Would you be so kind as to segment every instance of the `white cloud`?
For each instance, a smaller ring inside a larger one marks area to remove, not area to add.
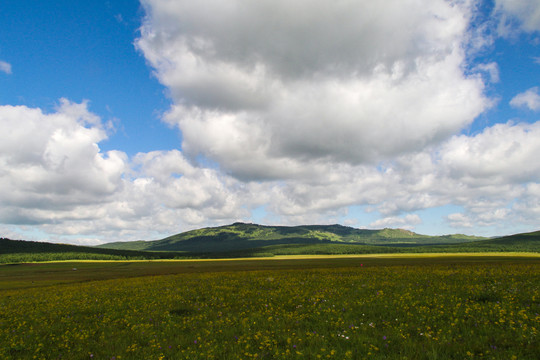
[[[358,217],[358,226],[412,228],[423,223],[420,210],[453,205],[464,210],[447,215],[448,223],[456,228],[510,226],[515,221],[536,227],[540,206],[540,162],[540,124],[497,124],[471,136],[458,134],[491,104],[483,93],[485,81],[498,82],[498,64],[469,65],[463,49],[483,43],[480,34],[470,34],[470,1],[402,0],[349,2],[264,0],[247,2],[145,0],[143,4],[147,13],[137,46],[155,70],[156,77],[169,89],[173,104],[163,119],[183,132],[183,150],[144,152],[129,158],[122,151],[103,152],[98,145],[107,138],[107,126],[83,104],[62,100],[57,110],[49,114],[24,106],[0,106],[0,133],[7,134],[0,144],[0,223],[8,224],[0,229],[14,237],[19,229],[36,229],[58,241],[75,242],[151,239],[199,227],[251,219],[252,209],[265,208],[267,222],[290,224],[340,222],[351,206],[362,205],[370,215],[368,220]],[[512,105],[538,110],[538,88],[533,88],[513,98]]]
[[[448,216],[449,223],[458,228],[475,227],[498,227],[504,235],[518,224],[533,223],[531,213],[527,209],[535,209],[534,204],[540,201],[540,197],[533,191],[537,188],[540,174],[540,164],[537,159],[537,155],[540,151],[540,122],[530,124],[524,123],[516,124],[510,123],[498,124],[487,128],[481,133],[473,137],[462,135],[454,137],[438,150],[435,165],[437,177],[436,186],[431,189],[435,196],[445,198],[447,202],[464,207],[464,212]]]
[[[508,229],[515,218],[512,214],[510,208],[495,208],[482,212],[467,211],[466,213],[454,213],[447,216],[448,221],[452,227],[460,229],[490,227],[500,228],[502,232],[497,235],[504,235],[508,234]]]
[[[465,75],[463,69],[465,57],[462,49],[468,40],[467,29],[471,11],[466,3],[452,4],[445,1],[392,1],[383,3],[368,1],[341,3],[322,1],[263,1],[242,3],[208,0],[199,2],[147,0],[144,4],[147,14],[137,45],[154,68],[160,81],[169,88],[175,104],[164,118],[182,131],[184,151],[193,157],[203,155],[215,161],[226,171],[241,179],[269,179],[310,177],[311,169],[329,161],[354,165],[376,162],[406,152],[415,152],[449,137],[472,122],[490,103],[483,95],[483,83],[480,77]]]
[[[469,228],[473,227],[473,222],[470,218],[465,215],[461,213],[453,213],[449,215],[448,214],[447,218],[451,225],[452,226],[456,228]]]
[[[185,230],[198,225],[232,221],[248,217],[248,208],[242,206],[244,186],[216,170],[194,167],[178,151],[141,153],[129,161],[125,153],[117,151],[102,152],[97,144],[108,137],[100,118],[88,111],[86,102],[78,104],[62,99],[55,112],[47,114],[38,109],[21,106],[0,106],[0,132],[7,135],[0,145],[0,224],[18,225],[23,229],[31,226],[59,241],[75,243],[84,242],[93,244],[106,240],[151,238],[157,233],[171,234],[172,229]],[[10,228],[11,235],[18,233]]]
[[[540,151],[540,122],[530,124],[525,123],[515,124],[510,123],[502,124],[497,124],[484,130],[481,134],[471,137],[463,135],[452,138],[448,143],[443,146],[441,157],[441,164],[451,178],[458,178],[471,185],[478,186],[492,184],[516,184],[527,182],[537,181],[540,170],[540,163],[537,158]]]
[[[38,229],[53,241],[94,244],[101,241],[151,239],[199,227],[230,223],[237,220],[251,220],[252,209],[264,206],[267,213],[264,222],[286,224],[338,222],[346,216],[348,207],[360,204],[367,206],[367,210],[380,216],[379,220],[359,221],[357,226],[414,228],[424,222],[415,211],[453,204],[463,208],[463,212],[450,214],[447,218],[450,225],[460,229],[498,226],[506,233],[514,220],[534,227],[540,209],[539,164],[535,159],[540,150],[540,124],[497,124],[474,136],[454,136],[443,144],[399,156],[378,166],[311,160],[306,161],[312,169],[302,168],[303,174],[284,181],[280,179],[262,182],[241,181],[223,173],[217,168],[207,168],[193,164],[179,150],[139,153],[130,160],[121,152],[101,153],[98,143],[108,137],[99,118],[88,111],[86,103],[78,104],[63,100],[55,113],[45,114],[37,108],[0,106],[2,132],[11,135],[0,145],[1,223],[12,224],[4,232],[18,238],[14,223],[25,229]]]
[[[491,63],[481,64],[477,65],[475,68],[476,71],[480,71],[485,72],[489,75],[489,78],[490,82],[494,83],[498,83],[500,81],[499,72],[499,68],[497,64],[498,63],[492,62]]]
[[[513,205],[511,210],[515,213],[515,218],[516,222],[526,224],[536,229],[538,225],[538,219],[540,216],[540,183],[528,183],[524,188],[522,195],[520,199],[522,201],[517,202]]]
[[[11,74],[12,72],[12,68],[11,64],[7,63],[8,62],[2,61],[0,59],[0,71],[3,72],[7,74]]]
[[[415,211],[451,205],[462,207],[465,211],[448,217],[449,224],[459,229],[470,227],[498,227],[505,233],[515,226],[514,221],[521,217],[524,223],[533,224],[535,209],[540,209],[540,193],[535,193],[540,175],[540,164],[536,159],[540,149],[540,122],[532,124],[499,124],[487,128],[481,133],[474,136],[461,135],[453,137],[441,145],[413,154],[405,154],[379,166],[340,164],[321,166],[318,174],[309,180],[299,179],[273,183],[267,211],[297,221],[304,221],[333,216],[347,207],[360,204],[368,206],[368,211],[380,214],[381,219],[369,222],[369,227],[405,227],[411,229],[420,223],[418,215],[406,217]]]
[[[533,87],[524,92],[517,95],[510,100],[510,105],[514,107],[526,107],[534,111],[540,110],[540,94],[538,93],[539,89],[538,87]]]
[[[215,170],[203,168],[196,168],[189,164],[179,151],[161,152],[141,153],[134,158],[134,163],[142,166],[137,178],[137,182],[144,182],[145,192],[151,194],[159,199],[159,203],[170,209],[176,209],[204,211],[204,219],[212,218],[217,219],[221,218],[229,219],[243,214],[238,198],[234,193],[238,183],[219,173]]]
[[[4,206],[3,210],[11,216],[20,216],[15,212],[6,211],[8,206],[18,206],[21,213],[29,209],[36,209],[57,207],[67,209],[77,203],[93,203],[95,198],[114,194],[122,185],[121,176],[126,167],[126,155],[117,151],[101,153],[97,144],[108,137],[101,124],[99,118],[87,111],[87,103],[75,104],[63,99],[56,112],[51,114],[45,114],[39,109],[34,109],[23,106],[0,106],[0,132],[6,135],[0,145],[0,182],[2,190],[0,199]]]
[[[514,20],[518,21],[521,28],[525,31],[529,32],[540,31],[540,7],[537,0],[495,0],[496,10],[502,16],[502,20],[500,30],[502,30],[502,35],[508,35],[509,23]]]

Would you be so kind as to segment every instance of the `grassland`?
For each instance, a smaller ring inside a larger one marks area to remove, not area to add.
[[[489,255],[481,254],[455,255],[433,254],[429,256],[399,255],[333,257],[313,257],[192,261],[72,262],[8,265],[0,265],[0,359],[331,359],[536,359],[540,350],[540,257],[525,254]]]

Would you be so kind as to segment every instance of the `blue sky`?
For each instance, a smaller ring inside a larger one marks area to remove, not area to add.
[[[40,108],[48,112],[53,110],[61,97],[77,102],[89,100],[91,110],[105,120],[119,119],[117,134],[109,141],[99,144],[102,149],[121,149],[131,154],[141,151],[176,148],[180,141],[177,133],[168,129],[159,119],[159,115],[169,107],[169,101],[164,94],[166,90],[152,75],[145,62],[144,56],[135,49],[133,44],[144,13],[137,1],[9,1],[3,2],[0,17],[2,25],[0,51],[3,60],[11,64],[13,76],[4,76],[2,80],[1,97],[3,104],[20,105]],[[142,142],[136,140],[141,132],[152,133]]]
[[[305,0],[244,2],[143,0],[139,1],[4,1],[0,6],[0,128],[5,137],[0,148],[0,237],[85,244],[158,238],[194,228],[244,221],[272,224],[340,223],[361,228],[400,227],[427,234],[462,233],[493,236],[539,229],[540,199],[540,6],[537,1],[397,1],[337,3]]]

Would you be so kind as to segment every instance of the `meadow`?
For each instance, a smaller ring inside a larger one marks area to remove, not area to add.
[[[371,257],[159,262],[88,262],[0,265],[0,359],[323,359],[537,359],[540,352],[540,257],[510,256],[439,256],[425,257]]]

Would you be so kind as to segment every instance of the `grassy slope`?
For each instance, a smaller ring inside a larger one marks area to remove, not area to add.
[[[55,260],[82,259],[105,259],[110,260],[133,259],[149,259],[172,258],[179,255],[179,253],[154,253],[139,251],[111,249],[61,244],[18,240],[13,240],[0,238],[0,263],[40,261]]]
[[[236,223],[226,226],[200,229],[174,235],[161,240],[142,242],[120,242],[101,245],[102,248],[156,251],[183,251],[196,252],[219,251],[235,251],[258,248],[269,246],[310,245],[322,246],[340,244],[375,245],[419,245],[468,242],[485,238],[467,236],[463,235],[435,236],[420,235],[406,230],[398,229],[367,230],[337,225],[312,225],[288,227],[284,226],[267,226],[251,224]]]
[[[404,245],[398,246],[395,244],[391,246],[362,246],[355,244],[346,244],[338,243],[313,245],[315,244],[295,244],[271,246],[264,247],[252,250],[251,253],[254,256],[271,254],[276,255],[320,254],[363,254],[386,253],[450,253],[471,252],[475,253],[486,252],[540,252],[540,231],[535,232],[512,235],[494,239],[469,242],[465,243],[433,245]]]
[[[534,232],[517,234],[479,242],[474,242],[467,244],[463,244],[465,248],[486,249],[499,248],[505,251],[531,251],[540,252],[540,231],[536,231]]]
[[[133,242],[135,248],[155,251],[140,251],[121,249],[113,249],[4,239],[0,239],[0,263],[13,263],[54,260],[122,260],[145,259],[262,257],[281,255],[301,255],[305,254],[322,255],[401,253],[432,253],[487,252],[540,252],[540,231],[509,236],[494,239],[453,244],[429,245],[416,244],[412,242],[418,235],[423,242],[428,238],[433,242],[432,238],[400,230],[361,230],[338,226],[270,227],[258,226],[247,224],[236,224],[232,226],[198,230],[153,242]],[[367,235],[365,243],[352,241],[360,232]],[[185,252],[169,251],[178,243]],[[255,240],[246,237],[246,233],[255,236]],[[369,245],[370,241],[376,244],[378,238],[381,245]],[[334,236],[339,236],[339,240],[329,240]],[[409,236],[409,242],[404,242],[405,236]],[[159,245],[148,248],[146,244]],[[132,243],[117,243],[121,245],[128,245]],[[330,229],[334,231],[327,235]]]

